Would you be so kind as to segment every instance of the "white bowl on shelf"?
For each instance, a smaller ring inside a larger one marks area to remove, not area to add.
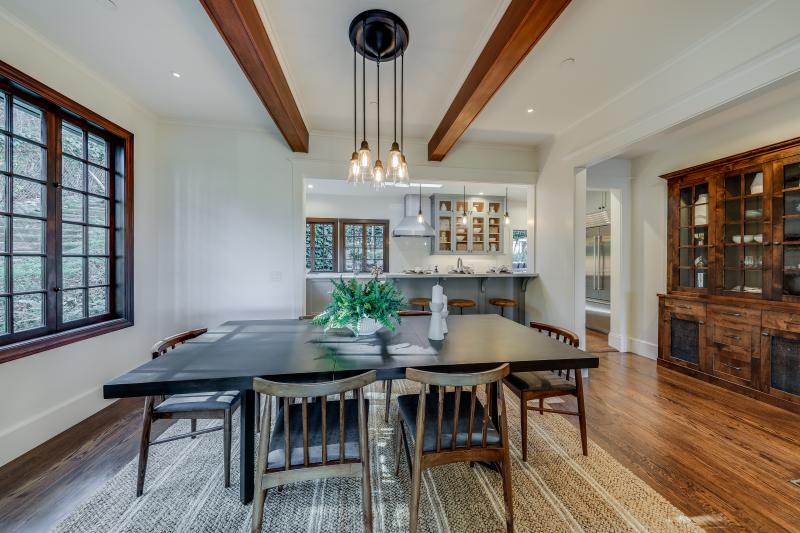
[[[754,241],[758,243],[762,243],[763,241],[763,234],[757,234],[753,236]]]
[[[743,242],[745,243],[749,243],[753,242],[754,236],[752,235],[744,235],[743,238]]]
[[[742,236],[740,235],[736,235],[732,236],[732,241],[737,244],[740,244],[742,241]]]

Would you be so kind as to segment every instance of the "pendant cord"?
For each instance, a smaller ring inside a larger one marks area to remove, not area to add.
[[[378,55],[377,64],[377,160],[380,160],[380,55]]]
[[[419,212],[420,216],[422,214],[421,203],[422,185],[420,183],[419,190]]]
[[[404,147],[404,135],[403,137],[404,129],[404,48],[401,48],[401,85],[400,124],[400,139],[401,153],[403,153]]]
[[[354,61],[353,87],[354,101],[354,152],[358,152],[357,145],[357,61],[356,48],[355,43],[353,47],[354,55],[353,57]]]
[[[366,93],[365,82],[366,78],[365,73],[366,45],[366,35],[365,20],[362,20],[362,70],[362,131],[363,135],[362,140],[366,142]]]
[[[394,127],[394,143],[397,139],[397,56],[396,52],[397,42],[397,25],[395,21],[394,26],[394,45],[395,45],[393,65],[394,75],[393,79],[394,99],[393,121]]]

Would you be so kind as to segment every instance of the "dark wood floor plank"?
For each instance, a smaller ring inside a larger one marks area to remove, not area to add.
[[[626,353],[601,353],[601,367],[593,370],[585,389],[590,439],[605,450],[706,529],[730,531],[793,531],[800,525],[800,489],[788,483],[789,479],[800,478],[800,416],[656,366],[654,361]],[[0,469],[0,520],[4,531],[41,531],[56,524],[135,456],[141,424],[141,399],[123,399]],[[604,349],[603,343],[589,344]],[[566,406],[574,409],[571,398]],[[577,418],[569,418],[577,427]],[[167,426],[160,424],[159,433]]]

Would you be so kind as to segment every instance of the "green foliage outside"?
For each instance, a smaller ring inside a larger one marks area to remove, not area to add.
[[[392,281],[379,281],[376,277],[362,284],[354,277],[346,281],[342,278],[338,281],[334,281],[334,288],[331,294],[331,301],[322,313],[313,319],[313,323],[324,327],[326,331],[332,328],[349,328],[357,335],[360,328],[360,321],[364,318],[372,318],[391,331],[395,331],[400,322],[399,311],[406,305],[406,301],[402,293]]]

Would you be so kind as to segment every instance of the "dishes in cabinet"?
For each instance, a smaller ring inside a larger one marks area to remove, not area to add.
[[[733,235],[732,237],[732,241],[737,244],[741,244],[742,240],[742,236],[740,235]]]
[[[763,234],[757,234],[753,236],[754,241],[758,243],[762,243],[763,241]]]

